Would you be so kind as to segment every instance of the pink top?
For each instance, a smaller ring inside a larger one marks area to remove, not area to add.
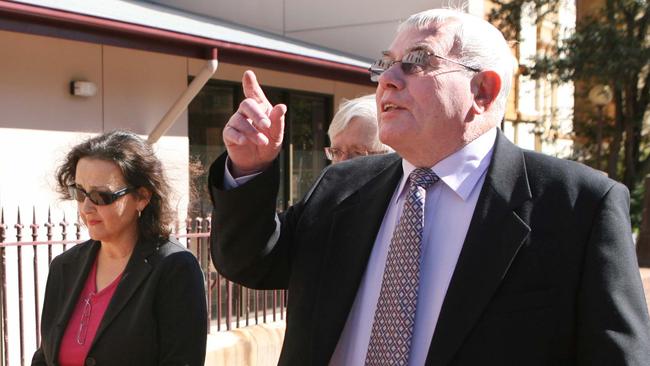
[[[79,297],[73,313],[70,318],[60,345],[59,362],[61,366],[82,366],[98,329],[100,323],[111,299],[123,274],[118,275],[111,283],[99,292],[97,292],[96,287],[97,258],[95,259]]]

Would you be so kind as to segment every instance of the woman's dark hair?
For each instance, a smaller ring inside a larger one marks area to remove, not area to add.
[[[67,155],[64,161],[56,171],[57,190],[63,199],[71,199],[67,186],[75,183],[76,169],[78,161],[83,158],[89,158],[98,159],[115,163],[121,171],[128,186],[136,188],[144,187],[151,192],[151,198],[138,220],[138,230],[140,239],[156,241],[166,239],[170,233],[170,227],[174,214],[169,202],[170,187],[166,179],[161,162],[155,155],[150,144],[132,132],[123,130],[116,130],[90,138],[84,142],[75,146]]]

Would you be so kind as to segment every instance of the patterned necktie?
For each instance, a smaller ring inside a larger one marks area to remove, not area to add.
[[[373,324],[365,365],[369,366],[390,365],[407,365],[409,356],[415,320],[420,272],[420,263],[426,189],[439,180],[438,176],[429,169],[417,168],[409,175],[410,185],[402,213],[392,237],[385,266],[379,298]]]

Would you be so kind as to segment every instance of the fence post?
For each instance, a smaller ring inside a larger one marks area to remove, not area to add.
[[[231,330],[232,314],[232,282],[226,279],[226,313],[226,328],[228,331]]]
[[[188,234],[186,238],[186,243],[187,249],[193,252],[194,253],[192,249],[192,239],[190,238],[190,234],[192,234],[192,219],[188,216],[185,221],[186,229],[186,234]]]
[[[75,236],[76,240],[80,240],[81,238],[81,229],[82,225],[80,221],[80,218],[79,213],[77,210],[76,220],[74,224],[75,228]]]
[[[39,300],[39,296],[38,291],[39,287],[38,276],[38,262],[37,245],[35,244],[31,247],[33,247],[33,264],[34,294],[34,306],[36,337],[36,346],[40,345],[40,329]],[[32,231],[32,241],[36,242],[38,238],[38,232],[39,226],[36,221],[35,206],[33,206],[33,218],[32,223],[30,227]]]
[[[19,302],[19,306],[18,310],[19,314],[19,328],[20,354],[20,364],[24,366],[24,327],[23,304],[23,289],[22,266],[22,246],[18,244],[17,249],[18,284]],[[17,223],[13,226],[16,230],[16,234],[17,242],[22,242],[22,230],[24,226],[21,222],[20,207],[18,207],[17,214]]]
[[[67,228],[69,224],[66,220],[66,215],[64,210],[63,214],[63,218],[62,220],[59,224],[62,228],[62,234],[61,232],[62,237],[62,241],[66,241],[67,237]],[[63,251],[67,250],[67,244],[64,243],[63,246]]]
[[[208,317],[208,333],[211,333],[212,307],[212,286],[211,282],[212,274],[210,268],[211,257],[210,256],[210,242],[209,237],[206,240],[206,246],[205,244],[206,252],[206,258],[207,264],[204,269],[206,277],[206,293],[207,297]],[[205,233],[210,233],[211,229],[211,219],[209,215],[205,219],[205,224],[203,228]]]
[[[196,237],[195,242],[196,243],[195,247],[197,260],[202,268],[204,268],[204,263],[202,249],[203,238],[200,237]],[[203,229],[202,227],[203,225],[203,219],[201,216],[197,216],[194,221],[195,221],[195,228],[194,232],[197,233],[201,233]]]
[[[646,267],[650,267],[650,175],[646,175],[644,183],[644,194],[642,220],[636,247],[639,266]]]
[[[217,296],[216,294],[217,300],[217,331],[221,331],[221,327],[222,309],[222,298],[221,281],[221,277],[219,273],[217,271],[216,276],[216,286]]]
[[[9,358],[8,347],[9,331],[5,328],[8,321],[6,292],[7,294],[6,271],[6,266],[5,247],[0,245],[0,271],[1,291],[2,305],[1,309],[2,315],[2,329],[0,329],[2,336],[2,340],[1,344],[3,357],[1,365],[6,366]],[[6,231],[8,227],[5,223],[4,216],[4,209],[0,208],[0,244],[4,244],[6,237]]]
[[[47,229],[46,235],[47,239],[48,242],[51,242],[53,236],[52,231],[53,227],[56,226],[52,223],[51,216],[51,210],[49,206],[48,207],[48,212],[47,221],[44,225]],[[48,244],[48,268],[52,260],[52,245]]]

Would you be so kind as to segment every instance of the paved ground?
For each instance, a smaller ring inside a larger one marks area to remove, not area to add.
[[[640,270],[642,279],[643,281],[646,298],[646,303],[648,304],[649,310],[650,312],[650,268],[641,268]]]

